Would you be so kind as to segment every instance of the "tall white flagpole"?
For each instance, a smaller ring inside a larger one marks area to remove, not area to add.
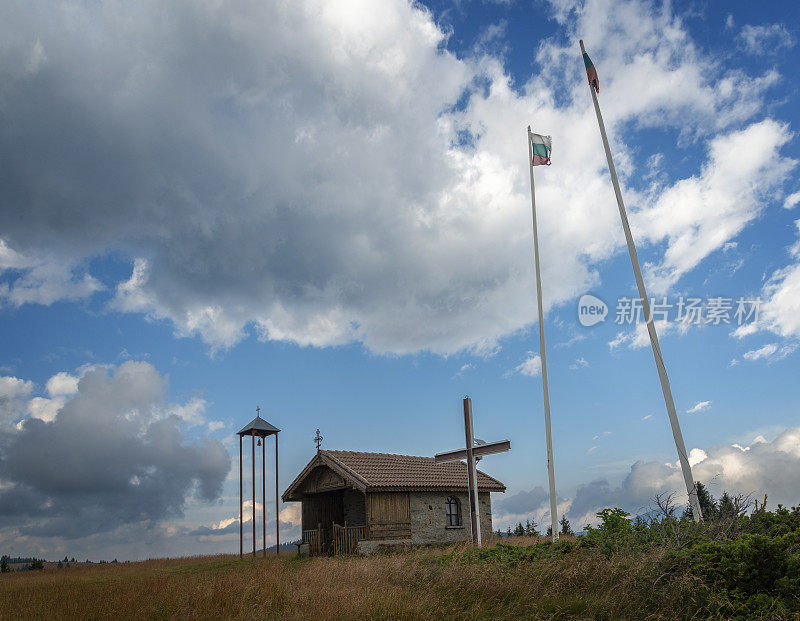
[[[589,84],[607,160],[631,261],[642,306],[658,373],[683,476],[688,494],[693,516],[696,521],[702,521],[702,513],[678,418],[652,315],[651,310],[627,216],[599,105],[595,88]],[[582,39],[580,45],[582,55],[586,53]]]
[[[535,200],[535,195],[532,142],[532,135],[530,125],[527,129],[531,191],[531,193],[535,270],[537,290],[538,317],[541,365],[545,419],[547,454],[547,461],[550,497],[551,528],[553,541],[558,540],[558,522],[551,429],[549,391],[548,385],[543,318],[542,290],[541,283],[537,223]]]

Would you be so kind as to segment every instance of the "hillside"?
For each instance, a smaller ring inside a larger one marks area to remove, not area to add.
[[[647,613],[671,618],[677,610],[690,611],[694,584],[690,576],[662,582],[652,594],[646,587],[656,581],[660,554],[621,554],[610,561],[601,554],[588,553],[508,566],[491,562],[465,562],[460,558],[467,549],[422,550],[363,558],[326,558],[298,559],[288,556],[239,560],[236,556],[214,556],[80,567],[63,570],[0,575],[0,608],[3,618],[115,617],[120,618],[233,618],[276,617],[293,619],[318,618],[385,618],[398,616],[420,618],[496,618],[570,616],[634,617]],[[666,599],[662,605],[655,602],[655,595]]]
[[[800,612],[800,509],[774,511],[717,519],[700,526],[688,519],[669,517],[649,523],[631,522],[621,510],[604,510],[600,527],[589,529],[587,535],[554,543],[521,536],[479,549],[462,546],[440,549],[416,549],[365,557],[299,558],[290,554],[240,560],[234,555],[95,565],[0,575],[0,615],[4,618],[102,617],[129,618],[415,618],[648,618],[729,617],[796,618]]]

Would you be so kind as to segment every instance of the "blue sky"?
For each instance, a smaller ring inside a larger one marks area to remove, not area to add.
[[[234,432],[261,407],[264,417],[281,429],[281,492],[312,455],[314,430],[320,428],[327,448],[429,455],[461,444],[461,397],[472,396],[479,437],[512,440],[512,451],[482,463],[509,491],[493,499],[495,526],[548,517],[541,376],[522,372],[539,353],[524,127],[553,137],[552,167],[536,169],[556,473],[560,509],[579,527],[605,504],[638,511],[659,491],[682,492],[677,460],[649,344],[633,326],[614,323],[618,298],[635,296],[635,285],[578,48],[582,36],[598,70],[603,110],[648,287],[654,298],[761,298],[758,322],[695,326],[661,325],[662,347],[696,477],[720,492],[769,493],[772,502],[798,502],[800,446],[796,389],[800,332],[800,202],[796,140],[798,8],[792,3],[508,2],[437,2],[425,5],[389,0],[377,3],[295,3],[290,7],[251,5],[74,3],[17,5],[1,8],[0,140],[0,552],[129,558],[235,550],[237,534],[223,532],[237,513]],[[578,323],[577,300],[589,292],[610,306],[607,321],[588,328]],[[297,536],[299,512],[289,505],[280,513],[287,537]],[[111,469],[112,447],[134,447]],[[155,433],[171,438],[156,456]],[[165,484],[171,467],[182,474]]]

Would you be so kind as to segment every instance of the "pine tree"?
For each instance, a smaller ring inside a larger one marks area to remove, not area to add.
[[[569,536],[574,535],[570,522],[567,519],[563,514],[559,522],[561,527],[560,531],[560,535],[564,536],[565,535]]]
[[[717,512],[717,505],[713,496],[701,482],[696,482],[696,489],[700,506],[704,519],[710,521],[716,518]]]
[[[552,526],[548,526],[546,533],[546,537],[548,538],[552,538]]]
[[[717,506],[713,497],[704,485],[698,481],[695,484],[699,505],[703,515],[703,519],[707,521],[714,520],[717,516]],[[692,520],[694,517],[693,512],[691,507],[691,503],[687,503],[686,507],[680,518],[682,521],[687,520]]]
[[[533,520],[528,522],[529,527],[526,529],[526,533],[528,536],[532,536],[536,537],[540,536],[537,523]]]
[[[516,527],[515,527],[514,531],[514,535],[517,536],[524,536],[525,534],[525,529],[523,525],[522,525],[520,521]]]
[[[719,500],[718,507],[718,516],[723,519],[735,517],[736,511],[732,498],[725,490]]]
[[[8,557],[4,556],[0,559],[0,573],[6,573],[10,571],[8,563],[7,558]]]

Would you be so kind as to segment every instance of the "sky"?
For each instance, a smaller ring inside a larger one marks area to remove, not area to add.
[[[473,398],[476,433],[485,440],[511,439],[511,452],[485,458],[480,468],[508,485],[493,501],[494,527],[549,520],[540,359],[525,128],[553,137],[552,164],[535,170],[558,510],[580,529],[607,505],[645,512],[658,492],[687,498],[645,327],[631,299],[638,296],[577,41],[582,38],[599,74],[599,98],[656,322],[694,476],[718,496],[725,490],[792,506],[800,501],[800,420],[797,397],[800,333],[800,240],[798,10],[796,3],[514,0],[411,3],[405,0],[263,2],[33,1],[0,4],[0,553],[119,560],[236,551],[238,544],[237,432],[257,411],[281,430],[279,487],[282,492],[314,454],[314,432],[321,429],[323,448],[428,455],[463,444],[461,399]],[[299,537],[299,506],[286,503],[278,511],[283,541]],[[607,312],[594,326],[578,310],[581,296],[592,295]],[[272,544],[277,507],[267,500],[268,545]],[[274,498],[274,472],[269,468],[266,498]]]

